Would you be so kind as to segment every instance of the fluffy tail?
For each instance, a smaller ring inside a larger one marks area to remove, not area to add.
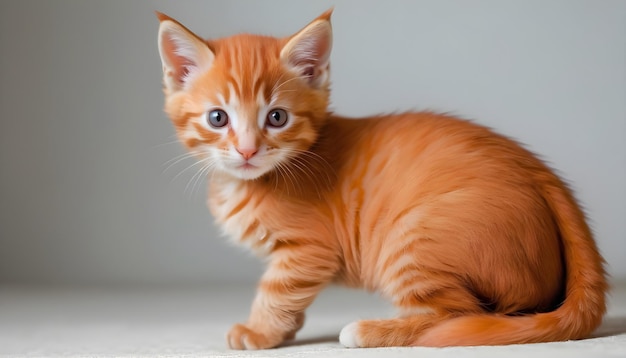
[[[415,345],[423,346],[484,345],[497,345],[582,339],[590,335],[600,324],[605,311],[605,294],[608,288],[603,266],[604,262],[598,251],[584,217],[573,196],[557,177],[546,171],[536,178],[541,185],[543,195],[554,214],[561,236],[566,269],[565,301],[553,311],[524,316],[508,316],[491,314],[464,316],[443,321],[422,333]]]

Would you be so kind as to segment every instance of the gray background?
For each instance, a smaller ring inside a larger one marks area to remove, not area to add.
[[[626,1],[375,1],[77,1],[0,1],[0,283],[113,284],[164,284],[226,282],[255,279],[263,268],[255,258],[220,237],[206,208],[204,184],[194,184],[192,161],[179,161],[166,170],[166,162],[184,152],[174,141],[172,127],[162,111],[161,70],[156,43],[158,23],[152,11],[159,10],[173,16],[204,37],[216,37],[243,31],[277,35],[291,34],[334,4],[333,107],[339,113],[356,116],[397,110],[426,109],[448,111],[490,126],[527,144],[569,180],[585,207],[613,277],[626,278],[626,40]]]

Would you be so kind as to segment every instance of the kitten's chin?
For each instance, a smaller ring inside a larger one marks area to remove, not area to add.
[[[245,180],[253,180],[258,178],[262,176],[269,171],[267,169],[250,165],[246,165],[233,168],[229,168],[225,171],[232,176],[238,179]]]

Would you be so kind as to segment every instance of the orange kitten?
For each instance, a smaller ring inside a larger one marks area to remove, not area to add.
[[[235,240],[268,259],[268,267],[259,284],[248,322],[235,325],[228,334],[228,345],[235,349],[258,349],[274,347],[293,337],[304,322],[304,312],[323,288],[334,282],[378,292],[400,309],[398,318],[353,322],[341,330],[340,341],[347,347],[489,345],[567,340],[587,337],[599,324],[605,311],[606,280],[603,264],[583,214],[569,189],[547,166],[515,142],[478,125],[436,113],[412,113],[356,119],[341,118],[329,112],[329,61],[332,39],[329,10],[291,37],[275,38],[244,34],[216,40],[203,40],[172,19],[160,13],[159,47],[164,73],[165,110],[173,122],[180,140],[212,168],[209,206],[220,227]]]

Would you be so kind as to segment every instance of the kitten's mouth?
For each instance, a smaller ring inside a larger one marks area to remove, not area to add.
[[[255,165],[248,163],[243,163],[239,165],[232,168],[235,170],[231,173],[233,174],[241,179],[248,180],[256,179],[264,173],[260,166]]]

